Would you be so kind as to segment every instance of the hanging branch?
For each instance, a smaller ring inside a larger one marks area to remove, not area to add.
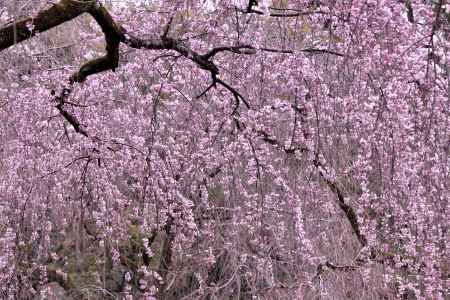
[[[59,103],[55,106],[63,117],[66,119],[69,124],[71,124],[75,131],[76,132],[83,135],[87,138],[89,136],[85,130],[83,129],[81,124],[76,117],[63,108],[65,103],[66,103],[65,99],[68,97],[71,92],[71,89],[67,88],[63,88],[61,92],[58,96],[55,97],[55,101]],[[51,93],[53,96],[55,93],[53,90]]]
[[[346,202],[345,198],[344,193],[337,183],[329,179],[326,173],[326,167],[319,160],[319,159],[316,153],[313,164],[318,171],[319,175],[329,188],[337,197],[337,203],[340,208],[344,213],[358,241],[362,247],[366,247],[368,245],[366,236],[361,232],[359,224],[357,215],[354,209]],[[263,141],[267,143],[276,147],[285,153],[289,155],[294,155],[299,152],[302,153],[309,153],[312,151],[305,147],[293,147],[287,148],[279,141],[263,130],[256,131],[257,135],[261,137]],[[239,125],[239,128],[244,129],[245,125],[238,121]],[[371,253],[372,257],[375,254]]]

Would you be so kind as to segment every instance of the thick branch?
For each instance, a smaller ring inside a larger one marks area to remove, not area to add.
[[[93,6],[93,1],[81,0],[61,0],[59,3],[54,5],[48,9],[40,11],[35,17],[29,17],[19,21],[0,29],[0,51],[10,47],[15,44],[19,43],[32,37],[38,33],[43,32],[71,20],[88,11]]]
[[[90,60],[81,66],[79,70],[70,77],[69,83],[82,82],[86,80],[88,76],[110,70],[114,71],[117,67],[119,62],[119,44],[122,42],[132,48],[154,50],[173,50],[192,61],[201,68],[210,72],[213,79],[212,86],[216,87],[217,82],[232,93],[236,100],[238,106],[241,99],[249,109],[250,106],[244,98],[232,87],[225,82],[217,78],[219,71],[218,67],[210,60],[218,53],[222,51],[229,51],[244,54],[254,54],[256,50],[251,46],[246,45],[231,47],[217,47],[202,55],[194,51],[181,40],[168,37],[171,21],[166,26],[163,34],[160,38],[141,39],[130,34],[122,27],[117,24],[107,10],[97,1],[87,0],[62,0],[50,8],[39,12],[36,17],[29,17],[4,28],[0,29],[0,51],[20,42],[30,38],[38,32],[42,32],[68,21],[84,13],[88,13],[94,18],[101,28],[105,36],[106,44],[106,55]],[[73,127],[77,133],[88,136],[81,126],[77,119],[64,109],[64,102],[61,98],[57,107],[61,114]]]
[[[70,79],[71,82],[83,82],[88,76],[108,70],[114,70],[118,67],[119,59],[120,29],[106,9],[97,3],[96,2],[88,12],[94,18],[101,28],[105,36],[106,46],[106,54],[102,57],[91,60],[84,64],[77,73],[73,74]]]
[[[214,74],[218,74],[218,68],[206,57],[190,49],[186,44],[179,40],[168,37],[165,35],[159,38],[147,39],[141,39],[128,34],[126,30],[115,23],[113,19],[106,9],[95,1],[66,0],[62,0],[47,10],[40,11],[36,17],[29,17],[21,21],[12,24],[4,28],[0,29],[0,51],[5,49],[15,44],[26,40],[32,37],[38,32],[42,32],[62,24],[84,13],[89,13],[97,22],[105,35],[106,43],[106,55],[102,57],[91,60],[84,64],[77,73],[73,74],[70,79],[71,82],[83,82],[88,76],[108,70],[114,70],[118,65],[118,61],[119,57],[118,53],[119,43],[122,42],[133,48],[155,50],[174,50],[195,63],[201,68],[209,71]],[[30,29],[34,24],[34,29]]]
[[[214,74],[218,74],[219,71],[216,65],[207,59],[203,56],[192,50],[180,40],[175,39],[168,37],[163,36],[159,38],[145,39],[141,39],[133,36],[127,33],[125,29],[122,28],[121,41],[130,47],[138,49],[159,50],[174,50],[195,63],[201,68],[205,70],[209,71]]]
[[[405,5],[407,9],[407,16],[408,20],[410,23],[414,23],[415,22],[414,11],[410,0],[406,0],[405,3]]]

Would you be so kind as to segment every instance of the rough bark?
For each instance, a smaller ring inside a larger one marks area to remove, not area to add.
[[[40,11],[36,16],[30,16],[22,20],[13,23],[5,27],[0,29],[0,51],[8,48],[16,44],[26,40],[34,36],[38,33],[44,32],[50,29],[58,26],[77,17],[82,14],[90,10],[93,4],[93,1],[85,1],[61,0],[60,2],[45,10]]]

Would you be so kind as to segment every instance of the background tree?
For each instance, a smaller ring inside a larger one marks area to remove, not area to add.
[[[92,0],[2,2],[0,9],[0,77],[1,154],[0,169],[0,290],[7,299],[29,299],[50,291],[59,297],[163,299],[372,299],[417,298],[444,299],[449,270],[448,228],[449,158],[449,4],[445,1],[201,1],[103,2]]]

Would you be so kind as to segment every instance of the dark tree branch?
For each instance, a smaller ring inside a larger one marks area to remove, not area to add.
[[[126,32],[125,28],[121,28],[121,32],[120,37],[121,41],[130,47],[138,49],[159,50],[173,50],[192,61],[196,64],[202,69],[206,70],[214,74],[219,74],[219,69],[215,64],[196,52],[190,49],[185,43],[180,40],[175,39],[168,37],[164,37],[149,39],[142,39],[135,37]]]
[[[86,131],[80,126],[82,126],[77,119],[77,118],[65,110],[62,103],[61,103],[56,106],[62,116],[71,124],[76,132],[81,134],[85,136],[86,137],[88,137],[88,135]]]
[[[318,170],[321,177],[332,191],[335,193],[338,199],[338,204],[341,209],[344,213],[352,228],[352,229],[356,236],[359,242],[363,247],[367,246],[367,240],[365,236],[361,233],[356,213],[352,207],[346,203],[344,194],[342,190],[338,186],[335,182],[331,181],[325,173],[325,168],[323,164],[316,158],[313,163]]]
[[[296,17],[309,15],[320,14],[326,14],[325,12],[321,11],[309,11],[303,12],[298,10],[290,9],[286,9],[286,11],[297,11],[295,12],[284,12],[286,13],[271,12],[269,15],[272,17],[281,17],[279,18],[288,17]],[[280,9],[272,8],[270,9],[277,10],[282,10],[284,9]]]
[[[337,202],[340,208],[344,213],[349,223],[359,242],[363,247],[367,246],[367,240],[364,234],[361,233],[359,225],[357,216],[354,210],[350,205],[346,203],[344,193],[338,185],[334,182],[330,180],[326,174],[326,169],[324,165],[319,161],[316,154],[316,157],[313,162],[314,165],[318,171],[320,176],[324,181],[330,189],[337,197]],[[305,153],[312,152],[308,148],[302,147],[285,148],[277,139],[272,137],[266,132],[260,129],[257,133],[262,139],[265,142],[274,146],[275,146],[283,151],[287,154],[292,155],[298,152]]]
[[[79,71],[71,76],[70,82],[83,82],[88,76],[105,71],[110,70],[114,71],[118,67],[119,59],[119,52],[120,36],[117,34],[120,32],[118,27],[115,23],[111,16],[105,8],[96,2],[95,2],[89,11],[88,11],[100,26],[105,36],[106,46],[106,55],[102,57],[95,59],[89,61],[82,66]]]
[[[242,11],[245,13],[253,13],[262,15],[263,13],[263,12],[256,10],[252,7],[258,6],[258,1],[256,0],[249,0],[247,7],[245,10]]]
[[[165,38],[168,36],[173,20],[173,16],[171,16],[169,20],[164,29],[162,37]]]
[[[297,9],[285,8],[269,7],[270,10],[278,11],[276,12],[271,12],[270,11],[269,16],[274,17],[296,17],[308,15],[319,14],[328,14],[324,12],[317,10],[306,11],[302,11]],[[254,0],[249,0],[249,2],[246,8],[245,9],[237,8],[236,9],[242,13],[246,14],[250,14],[252,13],[260,15],[264,15],[264,12],[263,12],[259,10],[253,8],[257,6],[258,6],[258,1]]]
[[[240,102],[241,99],[243,101],[248,110],[249,108],[250,110],[250,106],[249,104],[243,96],[232,87],[220,79],[219,78],[215,78],[216,82],[218,83],[224,87],[232,93],[235,98],[237,104],[241,103]]]
[[[345,55],[337,52],[325,49],[324,49],[306,48],[299,51],[314,54],[330,54],[342,57],[346,56]]]
[[[76,132],[83,135],[87,138],[89,136],[85,130],[83,129],[81,124],[76,117],[64,109],[65,100],[68,96],[70,94],[71,90],[67,88],[63,88],[61,92],[61,94],[54,98],[58,102],[59,102],[56,106],[56,107],[62,116],[66,119],[69,124],[71,124],[75,131]]]
[[[294,52],[295,51],[291,50],[275,49],[271,48],[259,48],[259,50],[269,52],[278,53],[293,54]]]
[[[410,0],[406,0],[405,3],[405,5],[407,9],[407,16],[408,20],[410,23],[414,23],[415,22],[414,11]]]
[[[52,28],[60,25],[75,18],[84,13],[90,10],[93,4],[93,1],[80,0],[76,1],[72,0],[61,0],[60,2],[45,10],[40,11],[36,16],[26,18],[0,29],[0,51],[8,48],[15,44],[19,43],[32,37],[39,33],[44,32]]]
[[[241,46],[222,47],[218,47],[213,49],[207,53],[203,55],[202,56],[203,59],[208,60],[213,57],[220,52],[227,51],[238,54],[256,54],[256,49],[253,47],[249,45],[239,45]]]
[[[216,86],[216,81],[214,77],[213,80],[211,84],[201,93],[196,97],[197,99],[200,98],[208,92],[211,88]]]

